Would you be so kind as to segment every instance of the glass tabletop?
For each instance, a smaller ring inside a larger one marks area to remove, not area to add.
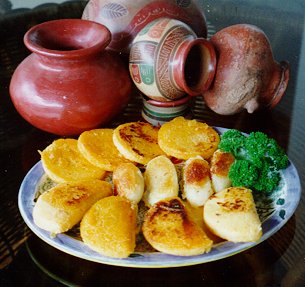
[[[235,0],[198,1],[200,8],[204,11],[208,27],[208,38],[218,31],[231,25],[242,23],[253,24],[262,29],[268,37],[276,61],[288,61],[290,68],[290,78],[286,92],[280,102],[272,109],[262,109],[250,114],[245,110],[233,115],[220,115],[209,109],[201,97],[196,97],[192,113],[194,118],[204,121],[213,126],[228,128],[236,128],[244,132],[261,131],[266,133],[277,140],[297,169],[302,187],[302,197],[294,214],[282,228],[272,236],[258,245],[235,255],[211,262],[176,268],[134,268],[114,266],[91,262],[65,253],[49,245],[36,236],[27,226],[21,216],[18,206],[18,193],[22,181],[31,168],[40,160],[38,150],[42,150],[59,136],[45,132],[34,127],[23,119],[15,109],[10,98],[9,87],[11,78],[16,68],[30,53],[23,43],[23,36],[30,27],[48,20],[66,18],[80,18],[88,1],[31,1],[1,0],[0,7],[0,163],[0,286],[118,286],[123,284],[127,286],[192,286],[196,284],[207,286],[305,286],[305,209],[304,196],[305,168],[304,163],[305,135],[305,2],[301,0],[286,1],[282,0]],[[142,100],[135,88],[132,98],[124,112],[112,121],[108,126],[113,127],[123,122],[141,120]]]

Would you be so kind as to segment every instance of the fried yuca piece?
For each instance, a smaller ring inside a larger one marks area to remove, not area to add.
[[[150,206],[162,199],[169,197],[177,196],[179,191],[179,186],[177,172],[175,167],[173,163],[165,155],[161,155],[149,161],[147,165],[144,173],[145,191],[143,196],[143,200],[147,206]]]
[[[204,221],[203,216],[203,206],[193,206],[187,201],[183,203],[185,204],[185,206],[188,210],[188,214],[190,215],[197,225],[201,227],[208,237],[209,238],[213,241],[214,244],[219,242],[224,241],[224,240],[217,236],[213,233],[209,229]]]
[[[55,234],[65,232],[72,228],[75,225],[80,222],[85,213],[95,202],[104,197],[112,195],[112,188],[111,184],[94,178],[93,180],[79,181],[65,183],[61,183],[52,188],[48,191],[43,193],[38,199],[33,210],[33,215],[34,223],[41,228]]]
[[[255,202],[254,201],[251,190],[243,187],[230,187],[211,196],[204,206],[204,220],[211,231],[218,236],[229,241],[236,242],[250,242],[259,240],[262,235],[262,229],[260,220],[256,210]]]
[[[218,192],[222,190],[231,186],[231,181],[228,175],[230,167],[234,161],[235,160],[234,156],[230,153],[224,152],[218,149],[214,152],[212,157],[211,160],[211,166],[210,170],[211,174],[212,184],[215,192]]]
[[[174,255],[185,256],[198,255],[205,252],[209,252],[212,246],[213,242],[206,234],[200,226],[198,226],[189,214],[182,201],[179,197],[172,197],[160,201],[153,205],[148,211],[145,216],[142,228],[145,239],[150,243],[152,247],[159,251]]]
[[[118,150],[115,146],[113,142],[113,129],[93,129],[95,130],[86,131],[81,134],[78,139],[78,147],[80,151],[87,160],[93,164],[103,169],[108,171],[112,171],[120,164],[129,162]]]
[[[131,163],[123,163],[116,168],[113,173],[113,183],[115,192],[120,196],[124,197],[128,199],[134,203],[139,203],[142,198],[144,190],[144,179],[140,169]]]
[[[40,152],[42,164],[45,172],[52,180],[58,183],[80,180],[97,179],[102,179],[105,174],[104,170],[91,164],[81,153],[78,148],[77,140],[73,139],[59,139],[54,141],[42,151]]]
[[[131,202],[125,198],[118,196],[109,196],[111,197],[104,198],[95,203],[85,215],[82,220],[80,226],[80,231],[81,237],[85,244],[89,246],[92,249],[106,256],[118,258],[124,258],[129,256],[134,251],[136,236],[136,224],[137,210],[133,206]]]
[[[155,157],[159,155],[164,154],[160,148],[158,144],[158,128],[152,126],[151,124],[142,122],[131,122],[119,126],[114,130],[113,139],[114,144],[119,151],[123,156],[131,161],[142,164],[146,164],[150,160]]]
[[[183,169],[183,197],[186,198],[189,203],[194,206],[203,206],[207,200],[214,192],[211,182],[210,177],[210,168],[209,163],[200,156],[196,156],[189,159],[185,162]]]
[[[192,157],[199,155],[205,159],[209,159],[217,148],[220,140],[218,133],[211,127],[204,123],[199,122],[195,120],[189,120],[182,117],[178,117],[162,125],[158,133],[158,143],[160,147],[167,155],[172,156],[176,158],[186,160]]]

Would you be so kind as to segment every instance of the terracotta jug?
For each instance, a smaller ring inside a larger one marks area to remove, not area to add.
[[[239,24],[227,27],[219,31],[211,37],[211,41],[217,52],[217,68],[214,81],[210,89],[204,92],[203,95],[205,102],[212,110],[219,114],[226,115],[234,114],[246,110],[251,113],[260,108],[269,107],[273,107],[278,104],[284,93],[287,87],[289,79],[289,66],[287,62],[283,61],[279,63],[274,60],[272,50],[268,39],[266,35],[262,30],[255,26],[246,24]]]
[[[108,48],[112,49],[118,52],[123,52],[128,53],[130,48],[131,43],[139,31],[150,22],[156,19],[163,17],[171,18],[181,20],[190,26],[199,37],[206,37],[207,33],[207,27],[204,13],[200,8],[196,1],[192,0],[185,1],[167,0],[139,0],[135,1],[127,0],[90,0],[85,8],[83,12],[82,18],[95,21],[104,24],[111,32],[112,36],[112,40]]]
[[[216,64],[216,55],[213,47],[205,38],[197,38],[196,34],[189,26],[182,22],[174,19],[166,18],[160,18],[146,25],[137,35],[134,40],[130,51],[129,64],[129,68],[132,79],[139,90],[148,97],[154,100],[163,102],[177,100],[187,95],[194,96],[199,95],[204,91],[208,89],[214,77]]]
[[[111,35],[108,29],[101,24],[90,21],[78,19],[61,19],[43,23],[33,27],[25,34],[24,39],[25,44],[32,52],[16,69],[11,80],[10,89],[11,98],[18,112],[29,122],[36,127],[48,132],[60,135],[77,135],[83,131],[97,127],[107,122],[120,112],[127,105],[131,91],[131,81],[127,70],[118,55],[104,50],[111,40]]]

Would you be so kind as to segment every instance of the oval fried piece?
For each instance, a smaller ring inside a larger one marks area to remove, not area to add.
[[[92,249],[106,256],[118,258],[124,258],[129,256],[134,251],[136,235],[136,209],[133,208],[131,202],[125,198],[118,196],[111,196],[102,199],[95,203],[85,215],[80,224],[80,232],[83,242]]]
[[[179,197],[173,197],[158,202],[149,209],[144,219],[144,222],[142,228],[145,238],[156,250],[173,255],[185,256],[198,255],[210,251],[213,241],[209,239],[201,227],[198,226],[189,214],[182,201]]]
[[[33,210],[33,215],[34,223],[39,227],[43,229],[56,234],[68,231],[70,229],[79,222],[80,222],[85,213],[95,202],[104,197],[112,195],[112,188],[111,184],[97,179],[71,182],[67,183],[61,183],[52,188],[48,191],[43,193],[38,199]]]
[[[131,163],[123,163],[116,168],[113,173],[113,183],[115,192],[120,196],[124,197],[134,203],[139,203],[142,197],[144,190],[144,179],[140,169]]]
[[[77,140],[73,139],[59,139],[54,141],[41,152],[40,152],[42,164],[45,172],[52,180],[58,183],[81,180],[96,179],[102,179],[105,175],[105,171],[102,169],[91,164],[81,153],[78,148]]]
[[[195,120],[189,120],[182,117],[178,117],[162,125],[158,133],[158,143],[160,147],[167,155],[172,156],[176,158],[186,160],[192,157],[199,155],[205,159],[209,159],[217,148],[220,140],[218,133],[211,127],[205,123],[199,122]]]
[[[212,183],[215,192],[218,192],[222,190],[231,186],[231,181],[228,175],[230,167],[234,161],[235,160],[234,156],[230,153],[224,152],[218,149],[214,153],[211,159],[211,169],[210,167]]]
[[[211,182],[210,177],[210,167],[208,162],[201,157],[197,156],[189,159],[185,163],[183,169],[183,197],[186,198],[189,203],[193,206],[203,206],[208,199],[214,192]]]
[[[78,147],[80,151],[87,160],[93,164],[103,169],[108,171],[112,171],[120,164],[129,162],[118,150],[115,146],[113,142],[113,129],[93,129],[95,130],[86,131],[81,134],[78,139]]]
[[[176,169],[173,163],[166,156],[162,155],[155,158],[148,162],[146,169],[144,173],[145,191],[143,196],[143,200],[147,206],[151,206],[158,201],[170,197],[177,196],[179,191],[178,177]]]
[[[256,210],[255,202],[252,195],[252,191],[243,187],[230,187],[211,196],[204,206],[204,220],[211,231],[221,238],[234,242],[250,242],[259,240],[262,235],[262,229],[260,220]]]
[[[217,236],[213,233],[209,229],[204,221],[203,214],[203,206],[195,206],[191,205],[187,200],[185,203],[185,207],[189,210],[189,214],[198,226],[200,226],[209,238],[212,240],[214,244],[217,243],[224,241],[223,239]]]
[[[114,130],[113,139],[114,144],[121,154],[126,158],[132,161],[142,164],[146,164],[150,160],[155,157],[159,155],[164,154],[160,148],[158,144],[158,128],[152,126],[151,124],[142,122],[131,122],[119,126]]]

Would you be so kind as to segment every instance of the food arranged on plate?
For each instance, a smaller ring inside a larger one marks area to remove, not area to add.
[[[51,236],[79,226],[81,240],[92,249],[105,256],[116,258],[125,258],[131,255],[136,249],[140,239],[145,241],[153,250],[173,255],[186,256],[203,254],[213,249],[213,245],[225,240],[235,242],[257,242],[262,236],[262,223],[257,212],[253,191],[264,194],[272,193],[280,183],[282,170],[288,166],[288,158],[275,140],[260,132],[254,132],[247,136],[233,129],[219,135],[216,129],[202,122],[179,117],[170,121],[159,128],[145,122],[133,122],[120,125],[114,129],[98,129],[84,132],[78,139],[58,139],[40,152],[42,164],[46,175],[51,179],[55,186],[46,191],[42,191],[38,187],[37,198],[33,211],[34,222],[41,228],[49,231]]]

